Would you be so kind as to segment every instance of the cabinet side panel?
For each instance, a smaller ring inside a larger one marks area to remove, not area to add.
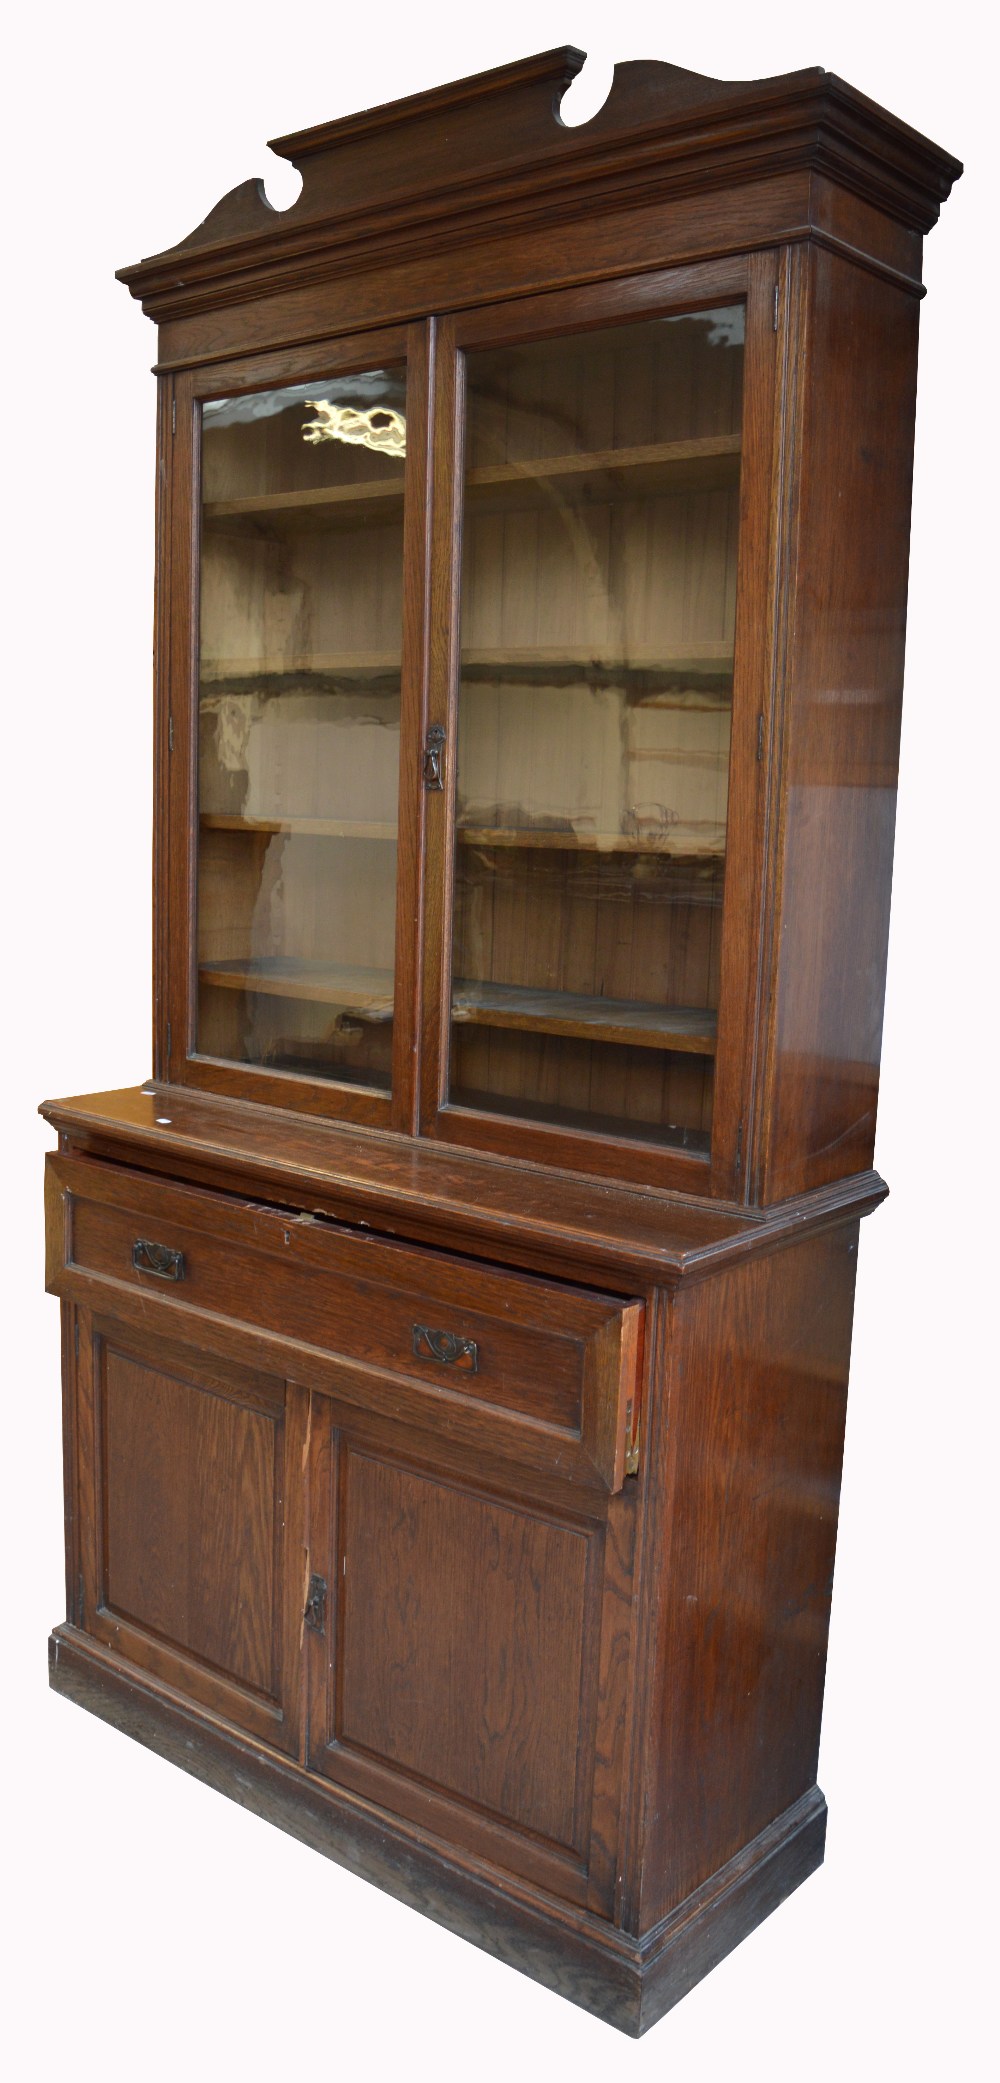
[[[669,1360],[671,1422],[664,1443],[663,1489],[673,1500],[659,1599],[648,1724],[646,1826],[640,1928],[647,1930],[812,1787],[816,1774],[839,1498],[858,1230],[857,1221],[699,1285],[677,1299]]]
[[[904,650],[918,310],[915,300],[827,251],[811,250],[806,283],[805,369],[799,371],[798,494],[786,616],[787,661],[780,883],[759,1188],[763,1201],[773,1202],[869,1167],[873,1155],[886,964]]]

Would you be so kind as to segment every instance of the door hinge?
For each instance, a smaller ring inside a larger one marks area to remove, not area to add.
[[[427,728],[422,758],[422,776],[425,789],[429,792],[443,791],[444,786],[443,769],[446,734],[444,726],[435,723]]]
[[[758,716],[757,739],[757,759],[758,763],[763,762],[765,731],[765,721],[763,711]]]
[[[315,1573],[310,1576],[306,1603],[304,1611],[304,1621],[307,1628],[321,1635],[325,1632],[326,1605],[328,1590],[326,1579]]]
[[[176,436],[177,413],[176,396],[172,400],[171,429],[172,436]]]
[[[738,1127],[735,1156],[735,1171],[737,1178],[740,1174],[742,1167],[744,1124],[741,1119]]]
[[[779,325],[779,288],[776,283],[774,290],[773,317],[773,331],[777,333]]]
[[[168,750],[171,755],[174,749],[174,725],[172,713],[168,713]]]

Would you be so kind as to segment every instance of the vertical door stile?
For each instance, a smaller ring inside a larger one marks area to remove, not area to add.
[[[153,839],[153,1055],[155,1076],[164,1080],[168,1074],[169,954],[171,943],[170,894],[168,876],[171,848],[169,844],[171,795],[171,674],[172,524],[173,450],[176,444],[176,394],[174,377],[162,375],[158,379],[157,454],[155,510],[154,665],[154,804]]]
[[[338,1436],[327,1399],[313,1392],[309,1398],[309,1417],[301,1464],[301,1485],[305,1495],[305,1537],[298,1583],[297,1639],[306,1698],[303,1749],[304,1762],[310,1766],[329,1741],[332,1733],[334,1702],[333,1650],[336,1637],[339,1591],[336,1554],[334,1493],[338,1456]],[[317,1575],[327,1584],[323,1631],[307,1628],[305,1615],[309,1583]]]
[[[435,320],[409,326],[407,348],[407,442],[403,550],[403,606],[395,964],[395,1008],[392,1091],[392,1126],[404,1134],[417,1131],[419,1104],[424,884],[424,795],[420,780],[420,755],[427,719],[431,603]]]
[[[786,247],[776,259],[778,329],[773,407],[771,586],[769,606],[771,718],[763,781],[761,944],[758,1029],[751,1128],[745,1167],[747,1200],[760,1200],[767,1170],[773,1111],[775,1060],[773,1038],[782,910],[783,799],[785,795],[786,717],[789,701],[788,671],[794,635],[796,550],[804,420],[810,352],[810,250],[797,244]]]
[[[280,1665],[276,1672],[275,1692],[285,1703],[292,1753],[306,1764],[308,1712],[305,1663],[302,1651],[302,1631],[309,1571],[309,1464],[315,1400],[308,1390],[289,1380],[285,1386],[285,1418],[280,1493],[277,1499],[276,1581],[284,1585],[283,1608],[278,1616]]]
[[[747,289],[746,350],[729,795],[730,810],[723,918],[719,1015],[719,1036],[712,1148],[712,1192],[744,1201],[750,1169],[748,1155],[753,1129],[752,1104],[761,972],[763,872],[774,681],[774,590],[773,568],[775,480],[780,453],[782,335],[774,329],[775,296],[779,286],[779,254],[770,250],[751,256]]]
[[[103,1459],[100,1440],[101,1416],[99,1407],[93,1319],[89,1308],[76,1307],[75,1377],[77,1502],[79,1517],[80,1580],[78,1625],[92,1630],[102,1598],[103,1582],[102,1526],[103,1512]]]
[[[438,323],[434,366],[433,443],[433,495],[431,537],[428,701],[425,728],[443,728],[442,789],[427,795],[427,862],[425,887],[423,1037],[420,1118],[423,1131],[432,1134],[447,1083],[451,959],[452,879],[460,591],[462,431],[463,390],[461,365],[455,350],[455,321],[446,318]]]
[[[164,868],[168,930],[164,948],[165,1020],[163,1036],[163,1073],[168,1082],[179,1082],[195,1038],[197,951],[196,928],[197,824],[197,697],[199,602],[199,411],[191,375],[183,374],[174,381],[169,422],[172,432],[164,434],[168,496],[166,511],[169,530],[170,613],[158,630],[158,641],[165,645],[159,742],[165,775],[164,792],[169,809]]]
[[[80,1549],[78,1448],[76,1406],[76,1351],[79,1339],[79,1324],[77,1306],[64,1298],[61,1303],[62,1389],[65,1556],[67,1615],[77,1626],[82,1625],[83,1586]]]

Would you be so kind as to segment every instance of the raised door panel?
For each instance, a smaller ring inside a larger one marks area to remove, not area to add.
[[[278,1381],[80,1311],[79,1355],[76,1364],[80,1449],[81,1625],[109,1648],[157,1679],[286,1751],[298,1749],[299,1625],[302,1592],[300,1502],[297,1486],[286,1479],[290,1444],[305,1397]]]
[[[153,1629],[159,1636],[257,1691],[271,1692],[275,1556],[269,1505],[275,1489],[276,1429],[270,1416],[240,1406],[106,1346],[104,1352],[105,1601],[108,1608]]]
[[[589,1559],[587,1534],[466,1493],[408,1469],[356,1452],[348,1457],[344,1490],[343,1555],[348,1564],[342,1593],[339,1739],[520,1827],[529,1827],[562,1846],[579,1841],[577,1765]]]
[[[437,1836],[607,1915],[612,1910],[617,1850],[631,1589],[632,1495],[615,1498],[586,1519],[567,1502],[522,1497],[455,1466],[446,1473],[401,1454],[394,1446],[321,1428],[314,1464],[312,1564],[324,1547],[334,1591],[323,1635],[314,1638],[310,1748],[312,1768]]]

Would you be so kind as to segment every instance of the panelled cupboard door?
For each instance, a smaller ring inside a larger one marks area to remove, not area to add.
[[[440,323],[437,362],[434,552],[442,605],[432,622],[428,752],[428,889],[445,891],[445,905],[428,916],[423,1103],[424,1132],[590,1171],[702,1191],[734,1188],[751,1066],[769,649],[772,480],[775,448],[777,260],[768,254],[476,309]]]
[[[81,1309],[76,1310],[76,1514],[79,1531],[77,1622],[87,1633],[138,1668],[269,1744],[296,1754],[298,1747],[303,1566],[301,1463],[307,1397],[281,1381]]]
[[[635,1485],[602,1504],[526,1485],[517,1473],[441,1459],[432,1441],[370,1426],[316,1398],[311,1437],[310,1569],[326,1590],[317,1624],[309,1628],[310,1768],[439,1839],[603,1915],[613,1915],[619,1846],[630,1634]]]

